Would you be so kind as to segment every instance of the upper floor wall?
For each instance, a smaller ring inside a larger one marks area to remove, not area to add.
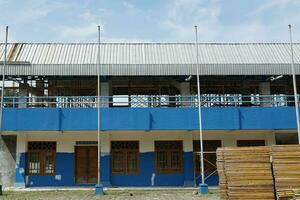
[[[157,130],[195,130],[199,129],[198,122],[198,112],[197,108],[101,108],[101,130],[105,131],[112,130],[142,130],[146,131]],[[27,108],[5,108],[3,118],[3,127],[5,131],[68,131],[97,130],[97,108],[37,108],[33,109]],[[203,130],[253,130],[296,129],[295,111],[294,107],[228,107],[226,108],[202,108],[203,120]]]

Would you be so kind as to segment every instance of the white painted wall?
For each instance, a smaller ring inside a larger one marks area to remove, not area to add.
[[[110,153],[110,141],[122,141],[135,140],[140,142],[140,152],[154,152],[154,141],[159,140],[182,140],[185,153],[193,150],[193,140],[199,140],[199,131],[106,131],[101,133],[101,147],[102,153]],[[82,131],[78,132],[21,132],[17,133],[17,153],[27,152],[27,141],[57,141],[57,152],[63,152],[70,153],[74,152],[74,146],[76,145],[76,141],[97,141],[97,131]],[[236,140],[265,140],[267,145],[271,145],[275,144],[275,135],[273,131],[204,131],[203,136],[204,140],[222,140],[222,146],[228,147],[232,146],[236,146]]]

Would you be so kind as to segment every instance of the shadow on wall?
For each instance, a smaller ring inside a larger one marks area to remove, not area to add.
[[[3,185],[3,188],[13,186],[15,181],[15,175],[16,155],[16,141],[17,137],[15,136],[0,136],[0,184]]]

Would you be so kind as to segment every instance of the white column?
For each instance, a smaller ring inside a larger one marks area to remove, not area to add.
[[[110,145],[111,141],[109,132],[101,132],[100,136],[101,144],[101,155],[103,156],[105,155],[110,154]]]
[[[265,136],[265,140],[266,146],[276,145],[276,141],[275,134],[274,132],[270,133],[266,133]]]
[[[190,88],[190,82],[182,82],[184,83],[180,83],[180,92],[181,96],[189,96],[191,95]],[[188,97],[184,97],[180,99],[184,102],[181,104],[185,107],[189,107],[190,105],[190,101],[192,100]]]
[[[235,134],[225,133],[222,136],[222,147],[235,147],[237,146],[236,142],[237,138],[233,135]]]
[[[261,82],[259,85],[259,94],[262,95],[270,95],[271,93],[270,82]],[[269,102],[265,102],[261,103],[261,105],[262,106],[266,107],[271,106],[271,103]],[[262,96],[261,101],[268,101],[272,100],[269,98],[263,97]]]
[[[101,155],[101,182],[105,187],[109,187],[111,186],[111,182],[110,177],[111,173],[110,168],[111,170],[110,163],[110,152],[111,146],[110,148],[111,140],[109,132],[102,132],[100,133],[101,151],[100,149]]]
[[[25,169],[26,169],[25,154],[27,150],[27,135],[24,133],[18,133],[17,137],[17,141],[16,160],[16,171],[15,186],[18,187],[25,187],[27,180]]]
[[[109,82],[101,82],[100,86],[101,88],[101,96],[105,96],[107,98],[103,98],[102,100],[102,104],[101,107],[109,107],[109,99],[107,97],[110,96],[110,86]]]
[[[184,134],[183,147],[184,152],[193,152],[193,135],[191,131],[188,131],[188,132]]]
[[[18,96],[24,97],[28,97],[28,84],[20,84],[19,92]],[[18,103],[16,107],[22,108],[26,108],[27,107],[27,103],[28,99],[26,98],[18,98]]]
[[[187,131],[189,132],[184,133],[183,143],[184,157],[184,186],[189,187],[193,187],[195,183],[194,182],[194,171],[193,152],[193,135],[191,131]]]

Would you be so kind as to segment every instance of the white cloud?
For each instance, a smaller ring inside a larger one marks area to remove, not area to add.
[[[144,11],[140,9],[135,5],[126,1],[125,2],[124,0],[123,5],[125,7],[125,11],[129,14],[128,15],[134,16],[139,15],[145,15],[145,11]]]
[[[282,42],[287,41],[287,25],[291,23],[296,25],[300,23],[300,0],[265,0],[256,5],[256,8],[252,10],[248,10],[240,16],[238,16],[238,20],[226,18],[227,16],[223,13],[223,7],[226,1],[214,0],[210,1],[204,0],[172,0],[166,9],[166,13],[163,17],[160,27],[169,33],[169,37],[165,40],[169,40],[177,42],[183,41],[188,42],[194,42],[194,31],[193,26],[198,24],[198,34],[200,42]],[[300,32],[294,29],[295,41],[300,38]],[[235,23],[225,23],[229,20],[233,21]],[[225,21],[220,18],[225,17]]]
[[[67,8],[68,4],[56,2],[57,1],[39,0],[40,1],[33,0],[23,1],[24,5],[18,11],[15,16],[19,22],[20,23],[31,23],[31,21],[46,17],[53,12],[58,10]]]
[[[199,35],[201,39],[207,40],[211,40],[216,34],[216,28],[218,24],[218,20],[220,12],[220,4],[218,0],[213,0],[205,3],[200,0],[175,0],[168,6],[165,17],[160,25],[163,28],[170,31],[170,35],[173,35],[174,39],[183,40],[192,40],[194,33],[193,25],[199,25]]]
[[[84,26],[64,27],[60,29],[61,36],[65,39],[68,39],[77,41],[77,42],[86,40],[92,36],[97,34],[97,28],[98,24],[94,23],[90,23],[90,24]]]

